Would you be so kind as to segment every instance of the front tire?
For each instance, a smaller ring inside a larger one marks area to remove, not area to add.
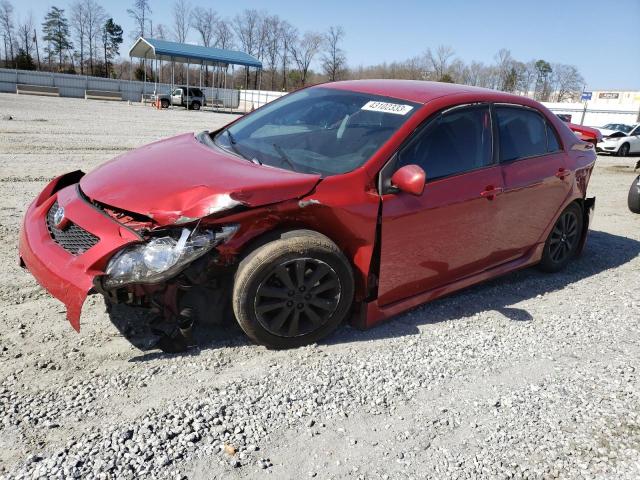
[[[241,262],[235,277],[233,293],[233,309],[239,324],[252,341],[275,349],[293,348],[313,343],[330,334],[346,317],[352,305],[354,292],[354,283],[352,269],[346,257],[330,239],[316,232],[300,230],[283,235],[278,239],[256,249]]]
[[[584,219],[582,210],[578,204],[572,203],[560,214],[545,243],[542,259],[539,265],[540,269],[547,272],[556,272],[566,267],[568,263],[572,260],[578,251],[583,231],[583,225]]]
[[[630,149],[630,145],[627,143],[623,143],[625,144],[621,145],[617,153],[617,155],[621,157],[625,157],[628,156]]]

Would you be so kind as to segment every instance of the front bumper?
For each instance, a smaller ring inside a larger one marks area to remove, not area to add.
[[[616,153],[618,150],[620,145],[618,143],[600,142],[596,144],[596,151],[599,152],[603,152]]]
[[[53,180],[29,207],[25,216],[20,234],[19,245],[19,255],[21,263],[29,270],[41,286],[66,306],[67,317],[73,328],[79,331],[82,305],[93,287],[93,281],[96,276],[102,274],[108,260],[116,251],[128,244],[142,240],[137,233],[122,225],[92,204],[81,195],[77,184],[64,180],[71,175],[77,175],[76,171]],[[54,240],[47,224],[47,214],[56,201],[64,208],[66,218],[72,223],[98,237],[97,243],[85,251],[75,255]],[[67,185],[58,190],[57,185]]]

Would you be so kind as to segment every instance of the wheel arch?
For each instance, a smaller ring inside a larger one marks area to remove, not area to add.
[[[572,201],[569,205],[574,203],[578,205],[581,209],[583,214],[583,225],[579,245],[576,254],[579,255],[583,252],[588,234],[590,223],[595,207],[595,197],[586,197],[584,198],[579,198]]]
[[[337,246],[343,253],[350,265],[353,273],[355,292],[354,301],[359,302],[369,295],[367,288],[369,271],[365,274],[357,264],[356,258],[346,250],[339,240],[316,226],[302,223],[277,225],[270,229],[259,233],[244,243],[238,250],[238,264],[261,247],[269,243],[286,237],[298,232],[303,232],[313,235],[318,235],[329,240]]]

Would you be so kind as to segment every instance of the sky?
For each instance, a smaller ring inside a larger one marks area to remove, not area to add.
[[[192,6],[211,7],[223,17],[230,18],[247,7],[263,10],[287,20],[301,31],[323,31],[332,25],[341,25],[346,33],[343,45],[350,66],[368,65],[403,60],[422,54],[426,49],[444,45],[452,46],[458,57],[466,62],[479,61],[490,64],[499,48],[507,48],[520,62],[538,59],[575,65],[585,78],[587,90],[640,90],[640,0],[469,0],[375,1],[353,0],[325,0],[313,2],[297,0],[274,0],[270,1],[240,0],[218,2],[191,0]],[[126,12],[134,0],[98,0],[125,32],[125,47],[120,50],[126,53],[131,43],[129,33],[135,27]],[[31,11],[39,24],[50,5],[68,9],[73,0],[12,0],[18,19]],[[172,0],[151,0],[153,24],[172,25]],[[191,32],[191,39],[196,41],[195,32]]]

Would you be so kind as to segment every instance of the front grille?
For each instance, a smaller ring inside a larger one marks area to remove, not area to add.
[[[67,251],[74,255],[82,254],[90,248],[98,243],[99,238],[95,236],[73,223],[69,222],[68,226],[62,230],[55,227],[54,222],[54,215],[59,206],[57,200],[49,210],[46,221],[49,232],[53,240]]]

